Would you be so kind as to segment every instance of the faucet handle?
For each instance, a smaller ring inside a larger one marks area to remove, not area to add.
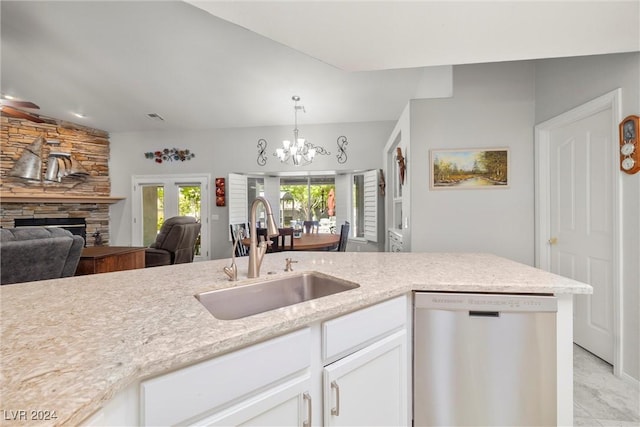
[[[286,258],[285,260],[286,264],[285,269],[284,271],[286,272],[293,271],[291,263],[298,263],[298,261],[295,261],[291,258]]]
[[[231,265],[230,267],[224,267],[223,269],[224,273],[228,276],[230,281],[237,281],[237,267],[234,261]]]

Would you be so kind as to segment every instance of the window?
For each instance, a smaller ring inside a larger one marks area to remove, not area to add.
[[[334,176],[301,176],[297,177],[280,177],[280,224],[284,227],[292,227],[292,221],[299,223],[306,221],[317,221],[319,225],[319,232],[324,233],[335,232],[335,219],[336,211],[335,202],[336,188]]]
[[[384,214],[379,210],[384,206],[378,203],[378,180],[377,169],[363,172],[311,175],[302,173],[299,175],[261,176],[230,173],[227,186],[230,224],[248,223],[249,207],[256,196],[263,196],[270,202],[276,222],[281,227],[291,227],[293,222],[313,220],[318,221],[320,233],[339,233],[341,224],[348,220],[351,224],[351,237],[356,237],[377,243],[378,217]],[[264,221],[264,215],[259,213],[256,221]]]
[[[265,197],[265,191],[264,178],[251,177],[247,177],[247,206],[250,206],[254,199],[260,196]],[[263,205],[261,204],[257,206],[256,217],[257,227],[259,228],[266,227],[266,211]]]

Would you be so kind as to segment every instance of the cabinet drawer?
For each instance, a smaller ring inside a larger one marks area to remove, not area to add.
[[[405,326],[407,319],[407,301],[405,295],[328,321],[323,323],[322,330],[322,339],[323,363],[330,363],[338,358],[364,347],[369,343],[387,334]]]
[[[310,366],[310,357],[311,337],[310,328],[301,330],[212,359],[141,383],[141,421],[143,425],[169,425],[182,424],[187,420],[196,416],[200,416],[222,405],[251,394],[263,387],[283,379]]]

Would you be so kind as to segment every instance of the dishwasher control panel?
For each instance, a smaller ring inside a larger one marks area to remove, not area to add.
[[[416,290],[414,303],[416,308],[424,308],[448,310],[467,310],[471,311],[518,312],[526,311],[539,312],[557,312],[557,299],[553,296],[527,295],[499,294],[446,293],[424,292],[417,292]]]

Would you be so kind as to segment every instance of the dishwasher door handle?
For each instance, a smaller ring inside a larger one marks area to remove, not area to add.
[[[496,318],[500,317],[500,312],[498,311],[469,311],[469,316],[472,317],[492,317]]]

